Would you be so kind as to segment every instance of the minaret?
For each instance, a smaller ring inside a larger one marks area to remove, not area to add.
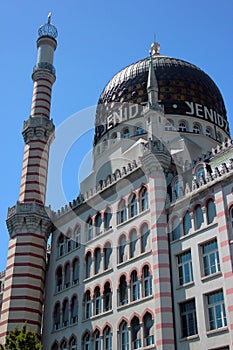
[[[30,332],[35,330],[40,336],[44,293],[44,284],[47,240],[52,226],[49,216],[49,208],[45,208],[45,202],[49,149],[54,136],[54,125],[50,117],[51,94],[52,86],[55,81],[55,70],[53,66],[53,57],[56,46],[57,28],[51,24],[51,14],[49,14],[47,23],[41,26],[38,32],[39,36],[37,41],[38,55],[37,62],[33,70],[32,79],[34,83],[31,112],[29,119],[25,121],[22,132],[25,144],[19,200],[14,207],[8,209],[7,225],[10,237],[3,299],[0,324],[0,343],[4,343],[6,334],[16,327],[20,328],[26,320]]]

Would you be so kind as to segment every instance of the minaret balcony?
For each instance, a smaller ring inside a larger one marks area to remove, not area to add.
[[[51,74],[56,75],[56,71],[53,65],[49,63],[45,62],[41,62],[39,63],[38,63],[34,66],[33,71],[33,73],[37,71],[42,69],[44,70],[48,70]]]

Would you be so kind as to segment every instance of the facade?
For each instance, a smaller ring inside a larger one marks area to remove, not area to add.
[[[38,142],[46,144],[45,166],[34,162],[38,175],[43,170],[43,187],[34,188],[39,180],[34,178],[23,183],[19,204],[9,211],[7,222],[11,238],[6,273],[1,316],[1,340],[14,324],[28,320],[29,328],[42,325],[42,339],[45,350],[69,350],[128,350],[133,349],[182,350],[195,349],[222,350],[233,349],[233,186],[233,146],[230,137],[224,101],[215,83],[201,70],[188,62],[160,55],[158,43],[152,43],[150,56],[127,67],[115,75],[105,87],[100,97],[97,109],[93,153],[93,167],[91,172],[81,184],[79,196],[55,213],[44,207],[48,154],[53,128],[50,121],[48,105],[40,105],[47,95],[44,89],[49,79],[50,89],[55,77],[51,58],[56,47],[56,30],[49,22],[41,28],[38,41],[39,54],[36,70],[42,85],[35,79],[35,90],[39,84],[40,92],[35,94],[30,122],[36,130],[32,132],[29,124],[30,137],[25,139],[26,154]],[[17,271],[26,255],[30,271]],[[32,155],[24,159],[23,171],[30,171]],[[46,243],[49,232],[52,232],[51,249],[46,256]],[[45,270],[45,294],[35,297],[34,289],[43,290]],[[21,307],[14,305],[19,298],[23,302]],[[43,320],[34,317],[43,313]],[[39,243],[38,239],[43,239],[44,247]],[[36,289],[35,280],[39,281]]]

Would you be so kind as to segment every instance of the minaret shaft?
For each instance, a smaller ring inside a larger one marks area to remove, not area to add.
[[[29,119],[25,121],[22,132],[25,144],[19,200],[16,205],[8,210],[7,225],[10,236],[3,298],[0,323],[0,343],[4,345],[6,335],[16,327],[20,328],[25,321],[30,331],[36,331],[40,337],[43,305],[47,240],[51,230],[50,209],[45,207],[45,202],[49,154],[49,150],[54,134],[54,126],[50,116],[50,112],[52,85],[55,81],[55,70],[53,66],[53,55],[57,45],[56,41],[57,31],[55,27],[51,25],[49,16],[48,23],[40,27],[37,43],[38,51],[38,59],[33,71],[32,78],[34,83],[31,112]]]

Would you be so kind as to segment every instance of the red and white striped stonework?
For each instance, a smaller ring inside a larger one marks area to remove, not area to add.
[[[165,210],[165,201],[167,190],[165,176],[161,167],[153,154],[148,154],[143,158],[144,167],[147,171],[149,175],[149,202],[151,213],[151,229],[152,243],[153,265],[153,274],[155,309],[155,329],[156,349],[161,350],[175,350],[174,330],[172,301],[171,284],[170,272],[169,249],[167,227],[167,220]]]

